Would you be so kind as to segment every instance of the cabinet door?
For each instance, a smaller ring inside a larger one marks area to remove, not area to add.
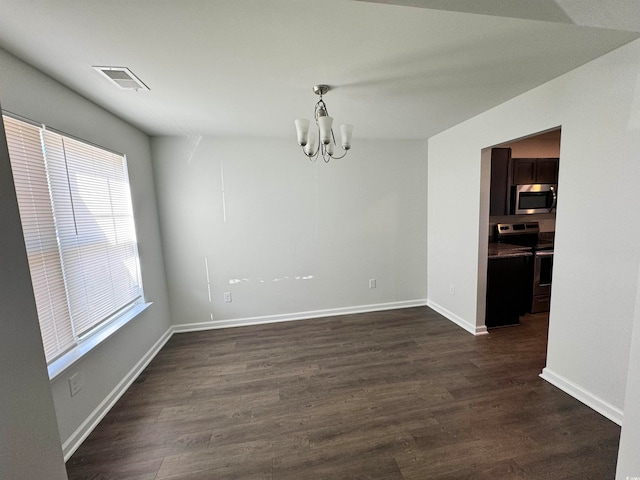
[[[556,184],[558,180],[558,174],[559,158],[541,158],[537,160],[536,177],[536,183],[547,184]]]
[[[537,183],[536,178],[536,169],[537,159],[533,158],[515,158],[513,161],[513,185]]]
[[[517,325],[521,314],[529,310],[531,299],[531,288],[529,280],[528,282],[531,257],[497,257],[488,259],[487,274],[485,324],[488,328],[509,325]]]

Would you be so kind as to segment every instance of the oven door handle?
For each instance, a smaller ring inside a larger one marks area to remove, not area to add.
[[[551,191],[553,198],[552,203],[549,209],[549,212],[552,212],[555,207],[556,207],[557,203],[557,194],[556,190],[554,186],[550,186],[549,189]]]

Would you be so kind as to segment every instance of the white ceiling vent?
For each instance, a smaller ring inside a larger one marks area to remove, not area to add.
[[[150,89],[126,67],[116,67],[94,66],[93,68],[121,88],[128,90],[144,90],[149,91]]]

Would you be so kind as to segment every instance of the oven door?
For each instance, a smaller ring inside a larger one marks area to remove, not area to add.
[[[515,200],[512,213],[517,214],[524,214],[547,213],[554,211],[557,203],[557,185],[553,184],[528,184],[524,185],[517,185],[515,188]]]
[[[541,250],[535,252],[534,263],[533,288],[533,295],[536,296],[544,295],[548,296],[551,292],[553,261],[553,257],[554,253],[553,250]]]
[[[535,313],[548,312],[550,309],[550,299],[552,278],[553,258],[553,250],[541,250],[534,253],[532,300],[530,313]]]

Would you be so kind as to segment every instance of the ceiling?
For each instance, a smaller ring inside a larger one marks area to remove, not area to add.
[[[640,17],[637,0],[613,0],[607,4],[620,4],[616,15],[602,11],[601,0],[399,0],[391,1],[311,0],[0,0],[0,46],[150,135],[186,135],[295,137],[294,118],[311,117],[316,99],[311,86],[322,82],[334,87],[324,98],[336,123],[354,123],[354,146],[359,138],[424,139],[560,75],[639,37]],[[90,67],[95,65],[129,67],[151,90],[134,92],[118,89]]]

